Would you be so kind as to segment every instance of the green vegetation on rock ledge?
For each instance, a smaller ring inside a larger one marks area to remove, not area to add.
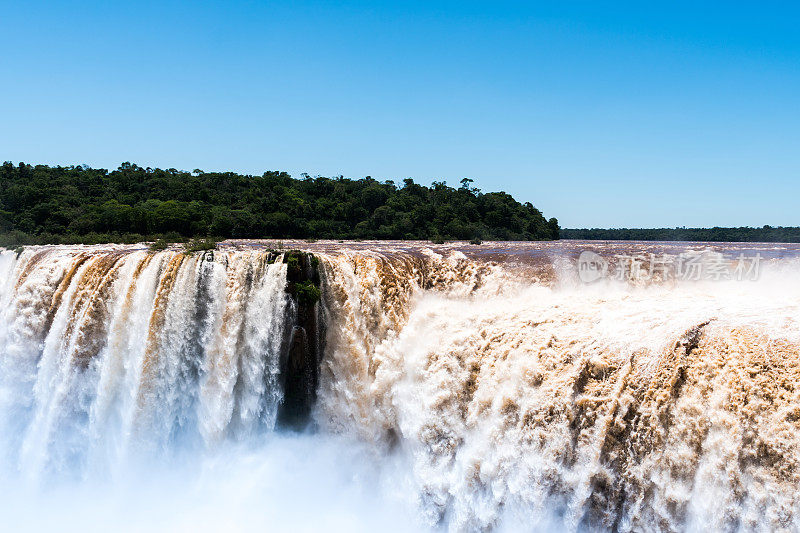
[[[300,302],[302,302],[307,305],[311,305],[317,302],[321,296],[321,290],[314,285],[312,281],[304,281],[302,282],[297,282],[294,288],[295,294]]]
[[[296,297],[299,303],[307,307],[313,306],[321,297],[319,269],[318,271],[319,262],[318,258],[310,253],[297,250],[290,250],[284,253],[283,261],[287,266],[287,292]]]
[[[188,242],[184,246],[186,253],[191,253],[203,251],[215,250],[217,248],[217,244],[215,240],[211,238],[194,238]]]
[[[152,169],[124,162],[116,171],[78,166],[15,165],[7,161],[0,168],[0,246],[13,247],[23,244],[129,242],[162,239],[172,243],[194,237],[213,236],[219,238],[442,239],[550,240],[558,238],[559,228],[556,218],[547,219],[530,203],[521,204],[505,192],[481,193],[466,177],[456,189],[438,181],[427,187],[406,178],[401,184],[369,178],[358,179],[317,177],[293,178],[285,172],[271,171],[259,176],[212,172]]]
[[[155,241],[151,243],[149,247],[151,251],[161,251],[166,249],[169,247],[169,243],[163,238],[160,238]]]

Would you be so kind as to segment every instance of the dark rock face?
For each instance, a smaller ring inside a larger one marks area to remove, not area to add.
[[[286,429],[304,430],[309,425],[311,410],[315,402],[319,376],[319,368],[322,352],[321,342],[322,330],[318,309],[320,279],[316,259],[313,255],[303,252],[291,251],[284,255],[284,261],[287,265],[287,292],[292,295],[295,305],[291,308],[296,312],[296,316],[290,317],[290,323],[294,324],[290,331],[284,358],[281,362],[281,374],[283,382],[284,398],[278,413],[278,425]]]

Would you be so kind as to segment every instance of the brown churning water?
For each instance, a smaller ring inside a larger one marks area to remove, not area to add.
[[[4,468],[34,482],[119,470],[122,465],[163,455],[201,462],[232,443],[265,442],[275,438],[276,417],[283,397],[280,370],[295,303],[286,292],[287,265],[270,259],[270,248],[302,248],[318,257],[323,297],[317,308],[325,326],[312,440],[343,439],[362,450],[382,470],[381,499],[404,498],[415,514],[413,526],[455,530],[797,530],[800,523],[800,249],[797,245],[593,242],[449,244],[414,242],[306,242],[228,241],[210,255],[186,255],[176,249],[153,253],[136,246],[44,247],[0,255],[0,457]],[[582,280],[579,262],[587,251],[605,271],[600,279]],[[700,256],[711,276],[688,268]],[[757,270],[735,270],[757,256]],[[384,487],[403,487],[401,497]]]

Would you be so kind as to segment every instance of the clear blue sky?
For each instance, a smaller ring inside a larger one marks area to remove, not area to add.
[[[435,2],[175,2],[1,2],[0,21],[0,160],[116,168],[122,160],[150,166],[260,173],[269,169],[384,179],[444,180],[453,185],[467,175],[483,190],[504,190],[559,219],[563,227],[628,227],[738,225],[800,225],[800,9],[795,2]]]

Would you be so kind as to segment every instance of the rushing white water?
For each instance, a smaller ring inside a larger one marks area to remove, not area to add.
[[[150,254],[145,251],[33,249],[16,258],[9,252],[2,253],[5,280],[2,297],[4,304],[0,336],[2,403],[2,428],[5,465],[15,465],[24,476],[34,481],[49,473],[84,476],[92,472],[104,476],[138,454],[168,454],[188,446],[212,447],[225,436],[242,436],[274,426],[280,395],[277,379],[280,345],[290,300],[284,292],[287,266],[280,261],[268,263],[266,255],[258,252],[188,256],[174,252]]]
[[[298,435],[275,429],[283,398],[281,366],[297,305],[287,294],[287,264],[255,246],[228,246],[212,254],[154,253],[132,247],[50,247],[0,253],[0,491],[0,513],[13,529],[136,530],[421,530],[788,530],[800,529],[800,270],[792,258],[774,259],[756,281],[631,284],[608,281],[584,286],[552,255],[532,267],[519,260],[541,249],[508,245],[504,257],[468,257],[458,249],[331,244],[314,248],[322,279],[323,356],[312,429]]]

